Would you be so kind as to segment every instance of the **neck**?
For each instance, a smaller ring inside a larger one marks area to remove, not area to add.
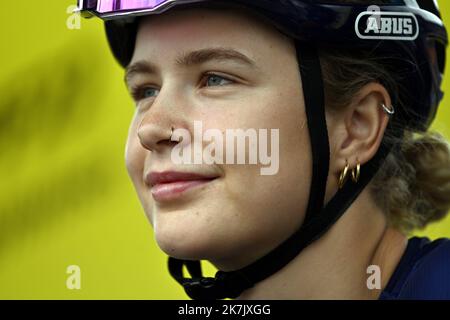
[[[399,232],[387,227],[385,215],[373,202],[366,189],[332,228],[326,234],[306,248],[293,260],[286,266],[275,274],[257,284],[243,293],[238,299],[252,300],[257,299],[377,299],[386,286],[406,247],[407,238]],[[368,273],[368,267],[372,265],[378,266],[381,273],[381,279],[379,289],[369,289],[367,283],[372,273]]]

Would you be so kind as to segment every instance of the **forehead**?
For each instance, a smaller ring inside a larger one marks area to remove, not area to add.
[[[191,8],[173,10],[160,15],[143,17],[140,21],[136,41],[135,56],[141,57],[152,51],[164,51],[168,52],[176,51],[198,50],[206,46],[213,47],[234,47],[246,51],[259,51],[266,47],[286,46],[291,40],[281,34],[277,29],[270,24],[245,11],[234,9],[222,9]]]
[[[187,29],[188,33],[193,27],[195,31],[200,31],[196,28],[202,28],[206,26],[210,28],[218,27],[226,25],[230,28],[230,32],[240,26],[244,26],[248,28],[252,28],[273,29],[273,27],[268,21],[263,21],[263,17],[244,8],[222,7],[220,9],[213,6],[209,8],[199,6],[191,7],[181,7],[172,9],[162,14],[146,16],[140,19],[139,29],[156,28],[159,32],[164,31],[169,33],[173,30],[179,31]]]

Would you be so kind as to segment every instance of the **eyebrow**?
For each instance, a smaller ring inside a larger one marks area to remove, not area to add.
[[[256,69],[257,67],[255,62],[244,54],[233,49],[223,48],[212,48],[208,49],[203,49],[194,51],[187,53],[176,59],[176,65],[187,67],[202,64],[211,61],[232,61]],[[128,84],[135,75],[144,74],[152,74],[157,73],[158,67],[149,61],[142,60],[134,63],[128,66],[125,71],[125,76],[124,81]]]

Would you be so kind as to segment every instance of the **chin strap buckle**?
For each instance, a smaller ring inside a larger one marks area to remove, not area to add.
[[[185,279],[183,286],[185,291],[190,298],[196,300],[208,300],[223,299],[226,297],[221,297],[225,293],[219,287],[218,283],[215,278],[203,278]]]
[[[176,259],[169,257],[169,269],[172,276],[184,287],[185,291],[190,298],[196,300],[217,300],[229,298],[233,299],[238,297],[243,291],[253,286],[253,282],[248,279],[245,275],[240,272],[235,271],[229,272],[218,271],[214,278],[202,276],[200,261],[185,261]],[[182,273],[182,269],[185,264],[192,278],[185,278]]]
[[[230,298],[232,299],[236,298],[245,290],[253,286],[253,284],[245,277],[239,273],[235,272],[227,272],[217,271],[215,278],[207,277],[188,279],[184,279],[183,287],[189,297],[195,300],[214,300]]]

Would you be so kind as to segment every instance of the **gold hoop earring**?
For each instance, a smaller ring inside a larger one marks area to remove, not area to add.
[[[357,158],[357,164],[356,168],[353,169],[351,175],[352,175],[352,179],[354,183],[357,183],[359,181],[360,175],[360,170],[361,166],[359,161]]]
[[[346,163],[345,167],[341,173],[339,180],[339,189],[342,189],[346,181],[348,176],[349,166],[347,159],[346,158]]]

